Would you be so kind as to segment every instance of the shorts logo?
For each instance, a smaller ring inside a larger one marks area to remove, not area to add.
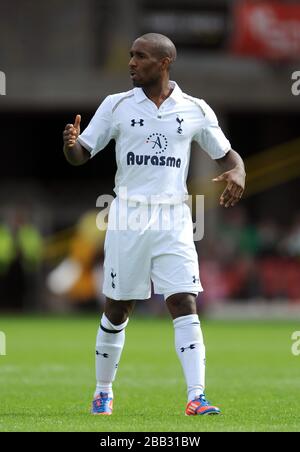
[[[112,288],[115,288],[115,284],[114,279],[116,276],[116,272],[115,274],[113,268],[111,272],[112,284]]]
[[[165,135],[164,135],[160,133],[153,133],[147,138],[146,143],[153,143],[152,150],[156,149],[156,154],[160,154],[166,150],[168,145],[168,141]]]
[[[195,275],[193,277],[193,283],[195,284],[197,281],[199,283],[200,282],[198,277],[197,279]]]
[[[177,116],[176,120],[179,124],[179,128],[178,126],[177,131],[178,134],[182,134],[183,130],[181,126],[181,124],[184,120],[185,119],[181,119]]]
[[[143,126],[144,124],[144,119],[140,119],[139,121],[134,120],[136,119],[131,119],[131,125],[133,128],[136,124],[140,124],[138,125]]]

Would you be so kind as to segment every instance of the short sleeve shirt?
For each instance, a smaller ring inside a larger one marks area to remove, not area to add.
[[[144,199],[150,202],[174,203],[183,201],[187,194],[186,182],[192,141],[196,141],[201,147],[213,159],[222,158],[230,150],[231,146],[221,129],[215,114],[205,101],[183,93],[175,82],[169,82],[174,86],[171,94],[162,104],[159,108],[146,96],[142,88],[135,88],[127,92],[110,95],[102,102],[88,126],[78,138],[79,143],[90,152],[91,158],[104,148],[112,138],[116,143],[116,153],[117,171],[115,179],[115,193],[121,197],[132,200],[140,200]]]

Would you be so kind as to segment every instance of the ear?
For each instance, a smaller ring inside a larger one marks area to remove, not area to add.
[[[169,67],[171,63],[171,58],[169,57],[165,57],[161,60],[161,64],[162,70],[168,70]]]

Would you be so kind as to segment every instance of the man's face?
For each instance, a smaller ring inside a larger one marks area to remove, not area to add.
[[[142,39],[137,39],[133,44],[130,51],[130,59],[129,64],[130,76],[134,86],[139,87],[143,87],[150,86],[158,82],[161,77],[163,68],[162,67],[162,59],[155,54],[152,43]]]

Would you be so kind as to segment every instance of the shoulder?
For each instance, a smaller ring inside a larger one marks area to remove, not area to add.
[[[129,99],[134,96],[133,90],[114,94],[110,94],[105,97],[100,104],[97,111],[101,114],[105,112],[106,113],[113,113],[120,104],[127,99]]]
[[[183,97],[201,111],[202,114],[204,119],[208,120],[209,122],[213,122],[217,121],[217,119],[214,111],[208,104],[205,100],[198,98],[192,96],[185,93],[183,93]]]
[[[133,97],[134,97],[134,93],[133,89],[128,91],[112,94],[111,94],[106,98],[109,103],[110,101],[111,108],[113,113],[116,109],[117,109],[120,104],[127,101]]]
[[[205,116],[206,116],[210,108],[209,106],[203,99],[197,98],[183,92],[182,95],[184,99],[192,105],[193,105],[200,110],[204,117]]]

